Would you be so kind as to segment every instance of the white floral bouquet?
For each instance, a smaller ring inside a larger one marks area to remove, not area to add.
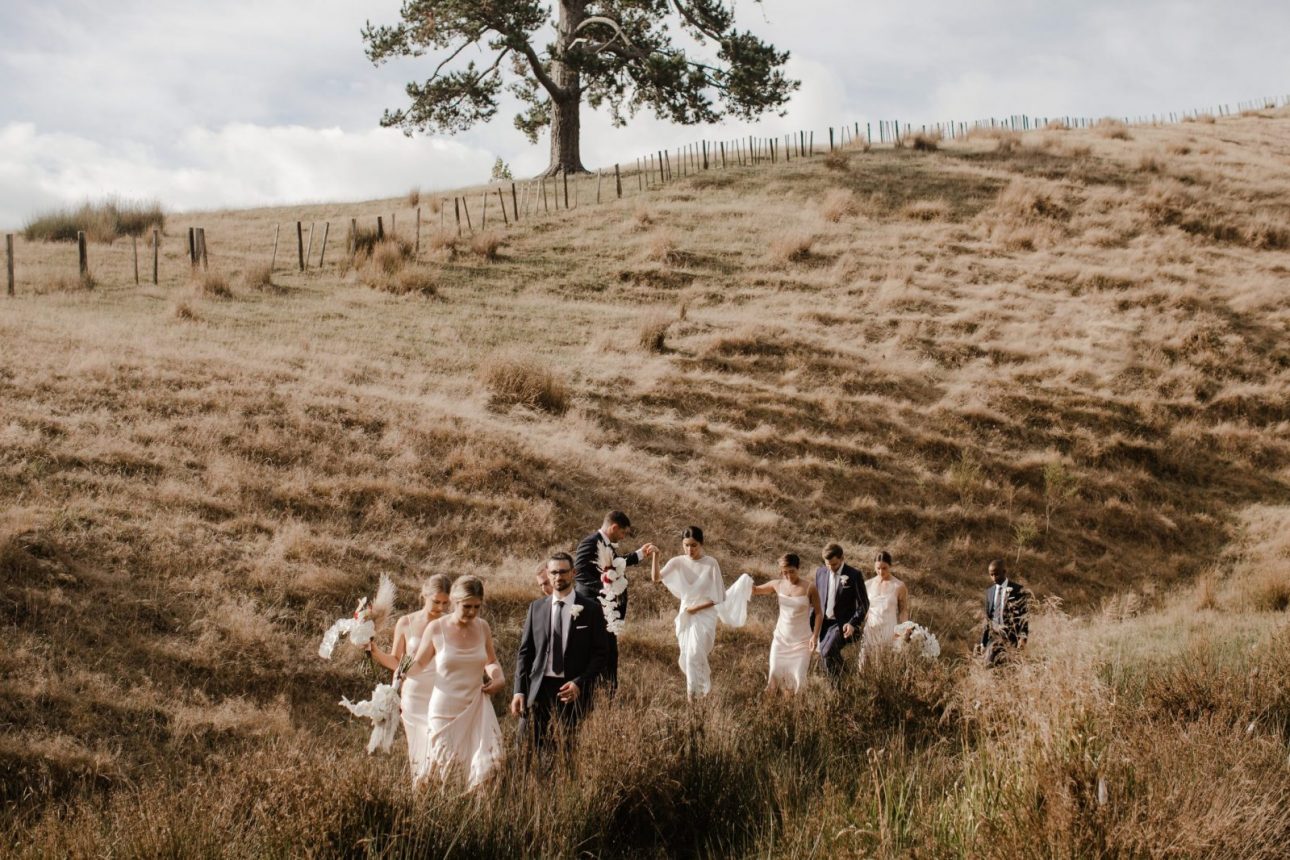
[[[940,655],[940,646],[937,637],[923,626],[911,621],[907,621],[896,626],[894,630],[894,646],[896,650],[912,649],[917,653],[926,658],[933,659]]]
[[[400,697],[397,685],[377,684],[370,699],[356,704],[343,697],[339,704],[346,708],[355,716],[371,720],[373,726],[367,749],[369,755],[379,749],[383,752],[389,752],[396,735],[400,717]]]
[[[360,600],[355,611],[351,617],[337,619],[326,632],[318,651],[320,657],[330,659],[340,638],[345,637],[355,646],[362,647],[373,640],[377,630],[392,614],[396,592],[395,586],[386,573],[381,575],[376,595],[370,602],[366,596]]]
[[[626,558],[617,557],[612,547],[601,543],[598,552],[598,565],[601,572],[602,587],[599,599],[604,611],[607,632],[616,635],[626,628],[618,603],[618,597],[627,589]]]

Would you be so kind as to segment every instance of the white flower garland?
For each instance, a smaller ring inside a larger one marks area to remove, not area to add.
[[[911,621],[907,621],[896,626],[894,632],[895,641],[893,646],[897,650],[903,650],[907,647],[913,649],[922,656],[929,659],[933,659],[939,656],[941,650],[937,637],[923,626]]]

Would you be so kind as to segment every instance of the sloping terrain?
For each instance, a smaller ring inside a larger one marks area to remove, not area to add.
[[[83,291],[57,277],[76,254],[63,245],[19,245],[25,290],[0,306],[0,609],[8,646],[0,652],[0,757],[8,817],[26,822],[59,798],[98,797],[157,774],[184,775],[283,748],[362,750],[358,727],[343,721],[335,700],[364,692],[354,659],[327,665],[314,656],[319,633],[389,570],[408,605],[429,573],[483,573],[490,585],[488,616],[509,662],[536,562],[593,529],[609,507],[629,511],[641,538],[678,552],[681,528],[701,524],[729,579],[741,569],[768,575],[786,550],[813,562],[825,541],[840,540],[864,568],[874,549],[890,548],[912,593],[914,617],[942,635],[950,673],[974,641],[987,561],[1005,555],[1038,598],[1079,617],[1132,599],[1145,608],[1222,570],[1252,510],[1283,511],[1290,495],[1290,118],[1284,111],[1172,126],[980,136],[927,150],[851,150],[773,165],[703,172],[620,201],[532,217],[490,232],[500,248],[427,227],[417,263],[393,254],[258,281],[278,223],[398,213],[406,233],[407,201],[172,217],[161,286],[134,287],[125,246],[91,246],[97,288]],[[680,712],[669,597],[638,582],[624,652],[627,702],[665,691]],[[717,725],[757,700],[772,617],[764,605],[746,630],[722,632],[714,660],[733,697],[713,705]],[[189,222],[206,226],[215,277],[181,278],[180,237]],[[1259,609],[1284,610],[1290,577],[1274,552],[1259,583]],[[1245,607],[1246,593],[1211,598],[1206,606]],[[945,706],[941,687],[920,707]],[[527,842],[537,854],[568,847]]]

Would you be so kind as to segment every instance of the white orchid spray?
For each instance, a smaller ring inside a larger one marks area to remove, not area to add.
[[[627,589],[626,559],[616,557],[613,548],[602,543],[598,550],[598,566],[601,572],[602,587],[599,597],[605,615],[607,632],[616,635],[625,630],[625,623],[619,608],[618,597]]]
[[[571,618],[576,620],[583,611],[584,607],[575,603],[575,604],[571,606],[569,611]]]
[[[941,650],[937,637],[923,626],[911,621],[907,621],[896,626],[894,630],[894,646],[896,650],[912,649],[920,655],[928,659],[933,659],[939,656]]]
[[[367,749],[370,755],[378,749],[382,752],[389,752],[395,738],[400,721],[400,697],[397,684],[382,684],[375,686],[370,699],[356,704],[343,697],[339,704],[349,710],[354,716],[371,720],[373,726]]]
[[[331,659],[335,648],[341,638],[347,638],[351,644],[357,647],[363,647],[373,640],[378,629],[382,628],[393,613],[396,589],[388,574],[381,573],[376,596],[370,600],[366,597],[361,598],[352,617],[337,619],[325,633],[318,652],[323,659]]]

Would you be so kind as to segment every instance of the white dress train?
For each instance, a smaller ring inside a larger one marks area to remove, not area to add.
[[[705,555],[696,560],[686,556],[675,556],[665,564],[660,573],[661,581],[680,602],[675,628],[679,649],[678,664],[686,676],[688,696],[704,696],[711,691],[711,672],[708,658],[714,645],[718,619],[729,623],[737,619],[738,623],[730,626],[741,626],[746,618],[747,599],[751,592],[751,578],[744,575],[731,587],[730,598],[737,604],[743,593],[742,607],[736,606],[733,611],[724,614],[720,611],[728,599],[719,565],[715,558]],[[710,601],[715,605],[694,613],[687,612],[685,608]]]
[[[436,643],[435,670],[428,711],[428,740],[425,762],[420,776],[432,776],[445,781],[460,771],[470,790],[481,784],[502,761],[502,746],[500,728],[490,700],[482,691],[487,656],[483,641],[473,648],[463,649],[450,644],[441,636]]]

